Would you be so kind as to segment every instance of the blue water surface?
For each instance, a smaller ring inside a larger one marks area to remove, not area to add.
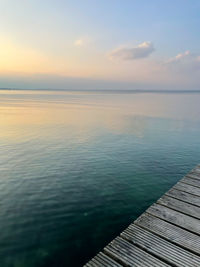
[[[99,251],[144,211],[148,207],[183,176],[188,171],[200,162],[200,94],[162,94],[150,93],[136,94],[84,92],[35,91],[0,91],[0,267],[22,267],[81,266]]]

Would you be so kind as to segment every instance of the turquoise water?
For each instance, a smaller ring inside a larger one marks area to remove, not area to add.
[[[84,92],[32,91],[0,91],[0,267],[81,266],[101,249],[113,238],[117,235],[189,170],[200,162],[200,94],[168,94],[150,93],[136,94]]]

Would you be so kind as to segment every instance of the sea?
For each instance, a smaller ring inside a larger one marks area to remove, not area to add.
[[[77,267],[82,266],[131,223],[193,167],[200,162],[200,93],[187,91],[148,91],[99,91],[32,90],[0,90],[0,267]]]

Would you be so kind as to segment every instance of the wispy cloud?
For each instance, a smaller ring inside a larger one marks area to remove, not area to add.
[[[145,42],[144,42],[135,47],[124,47],[118,48],[110,52],[109,56],[111,59],[130,60],[134,60],[148,57],[155,49],[152,43],[152,42],[147,41]]]
[[[196,55],[197,54],[192,53],[189,51],[184,51],[186,52],[180,53],[174,57],[171,58],[165,62],[166,65],[172,69],[178,71],[188,71],[186,72],[193,71],[199,71],[200,69],[200,56]]]
[[[169,63],[174,63],[179,62],[185,59],[186,58],[190,57],[191,55],[190,51],[186,50],[188,51],[183,52],[185,53],[180,53],[176,55],[176,56],[169,59],[169,61],[168,59],[166,63],[168,64]]]

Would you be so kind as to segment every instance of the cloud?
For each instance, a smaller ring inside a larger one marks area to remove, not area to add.
[[[185,51],[185,52],[177,54],[176,56],[169,59],[164,63],[173,70],[180,71],[188,71],[186,72],[192,71],[196,71],[200,70],[200,56],[197,55],[192,53],[189,51]]]
[[[152,42],[151,42],[145,41],[147,42],[144,42],[135,47],[123,47],[113,50],[109,55],[110,58],[112,59],[129,60],[134,60],[148,57],[151,53],[155,50],[153,45]]]
[[[174,63],[179,62],[190,57],[191,55],[190,51],[186,50],[188,51],[183,52],[185,53],[180,53],[176,55],[176,56],[169,59],[168,59],[166,63],[168,64],[169,63]]]

